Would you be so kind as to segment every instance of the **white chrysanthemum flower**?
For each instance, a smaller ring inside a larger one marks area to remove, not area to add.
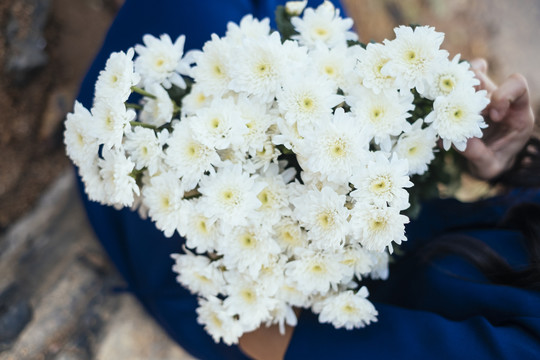
[[[98,159],[99,159],[97,153],[88,159],[88,161],[80,165],[78,171],[81,177],[84,184],[84,190],[90,200],[93,201],[98,202],[104,205],[110,204],[109,200],[107,197],[106,184],[101,177],[99,172]]]
[[[264,145],[269,139],[268,129],[275,123],[275,116],[270,113],[267,104],[254,99],[250,99],[244,96],[239,96],[236,103],[236,108],[245,125],[247,128],[247,132],[243,133],[243,141],[240,145],[242,151],[250,153],[253,157],[257,151],[263,151]]]
[[[271,316],[271,312],[276,306],[278,301],[267,294],[261,287],[259,281],[245,277],[236,272],[227,272],[227,284],[226,288],[227,296],[223,303],[228,314],[232,316],[238,316],[244,331],[252,331],[259,327],[261,323],[269,320]]]
[[[186,83],[180,74],[189,75],[190,66],[189,62],[182,58],[185,39],[184,35],[179,36],[173,43],[169,35],[165,34],[161,35],[159,39],[151,35],[147,34],[143,36],[144,46],[139,44],[134,47],[138,55],[135,61],[135,71],[141,74],[142,82],[145,87],[153,83],[158,83],[169,89],[173,84],[181,88],[186,88]]]
[[[328,187],[332,188],[335,192],[341,194],[345,194],[349,193],[351,189],[348,181],[339,183],[337,182],[329,181],[327,177],[318,172],[302,171],[301,174],[301,178],[304,185],[310,188],[315,188],[320,191],[324,187]],[[303,187],[301,184],[298,188],[295,183],[288,187],[291,194],[290,196],[296,196],[300,195],[304,193]],[[301,159],[299,162],[301,167],[306,168],[304,164],[305,160]]]
[[[272,143],[276,145],[282,145],[286,148],[296,153],[298,148],[303,141],[303,137],[299,132],[297,123],[290,124],[281,117],[276,118],[276,124],[279,131],[272,135]]]
[[[384,91],[391,91],[395,89],[394,85],[395,81],[394,77],[382,73],[382,70],[385,65],[390,59],[390,55],[387,47],[379,43],[369,43],[365,50],[359,54],[356,70],[361,78],[363,79],[362,84],[367,88],[371,89],[376,95]]]
[[[458,54],[451,61],[446,59],[440,61],[435,65],[425,96],[428,98],[433,100],[439,96],[447,96],[452,92],[467,88],[472,88],[480,83],[480,82],[475,76],[474,72],[470,70],[470,65],[467,61],[460,62],[460,54]]]
[[[422,175],[428,170],[428,166],[435,157],[435,150],[437,138],[437,134],[434,128],[431,126],[422,129],[423,119],[417,119],[408,132],[402,134],[397,141],[392,150],[401,159],[406,159],[409,164],[409,175],[413,175],[415,174]]]
[[[407,159],[400,159],[394,154],[390,161],[384,152],[374,152],[372,160],[368,161],[366,166],[359,169],[357,174],[351,179],[351,183],[354,185],[355,189],[350,195],[363,206],[369,204],[374,204],[382,207],[388,205],[403,210],[409,207],[409,193],[404,189],[413,186],[408,176],[409,170]]]
[[[92,129],[92,135],[97,138],[99,143],[104,145],[105,148],[120,147],[123,139],[124,131],[129,128],[130,121],[134,120],[137,114],[131,109],[127,110],[125,106],[122,102],[114,102],[103,100],[96,100],[91,111],[94,119],[91,129]]]
[[[354,243],[348,245],[340,251],[341,262],[352,270],[352,272],[358,279],[362,279],[363,276],[371,272],[375,262],[370,252],[367,251],[358,244]]]
[[[66,148],[66,153],[76,166],[92,165],[95,157],[98,153],[99,145],[97,139],[93,136],[91,136],[91,128],[93,124],[93,118],[91,113],[80,103],[76,101],[74,107],[74,112],[68,114],[65,122],[64,141]]]
[[[285,283],[285,266],[288,261],[288,256],[280,252],[279,254],[271,256],[271,258],[267,265],[262,267],[254,280],[258,282],[260,287],[264,293],[268,296],[275,296],[278,291]]]
[[[135,169],[140,170],[147,167],[150,176],[157,173],[162,166],[161,164],[163,153],[163,147],[167,140],[169,135],[168,131],[164,130],[156,134],[154,130],[144,128],[140,126],[135,126],[131,132],[126,132],[126,137],[124,147],[127,152],[135,163]]]
[[[452,144],[460,151],[464,151],[466,147],[468,139],[474,137],[482,137],[482,129],[487,127],[481,112],[489,103],[486,91],[482,90],[477,92],[472,88],[457,92],[453,92],[449,95],[444,97],[439,97],[434,101],[433,110],[425,119],[425,123],[433,123],[432,125],[442,140],[444,149],[448,150]]]
[[[350,221],[356,235],[363,247],[369,250],[383,252],[387,246],[391,254],[393,250],[392,242],[399,244],[403,241],[407,240],[405,234],[405,224],[409,222],[408,217],[400,214],[399,209],[392,207],[378,207],[361,204],[352,209],[351,214],[352,216]]]
[[[271,313],[271,319],[265,323],[266,327],[273,325],[278,325],[279,330],[281,335],[285,335],[286,330],[285,325],[288,325],[293,327],[296,326],[298,321],[295,313],[291,305],[285,301],[281,300],[278,300],[276,305]]]
[[[261,219],[261,223],[272,226],[281,220],[282,216],[286,216],[291,214],[288,196],[289,195],[286,184],[294,178],[295,174],[295,168],[286,169],[283,173],[279,173],[279,164],[271,163],[267,170],[261,173],[260,181],[264,182],[265,187],[261,190],[257,196],[262,205],[256,210]]]
[[[205,145],[194,139],[190,125],[192,118],[186,118],[175,125],[172,133],[167,142],[168,147],[165,151],[165,162],[170,166],[177,176],[182,178],[182,182],[185,187],[186,191],[194,189],[206,172],[214,173],[214,166],[219,165],[221,161],[219,156],[215,149]]]
[[[301,14],[304,10],[306,7],[308,1],[306,0],[302,0],[304,1],[287,1],[285,4],[285,9],[287,14],[291,16],[297,16]]]
[[[371,279],[376,279],[387,280],[389,275],[389,263],[390,257],[387,252],[379,252],[371,251],[370,255],[373,261],[373,263],[370,275]]]
[[[196,84],[200,85],[200,91],[206,95],[210,95],[220,97],[229,91],[229,84],[232,78],[231,73],[231,59],[234,55],[234,48],[230,42],[223,38],[219,38],[216,34],[212,34],[211,39],[204,44],[202,52],[195,52],[193,55],[196,65],[190,70]]]
[[[385,40],[384,43],[388,48],[390,60],[386,63],[382,69],[382,73],[396,78],[396,86],[404,91],[415,88],[419,94],[423,95],[425,91],[425,86],[430,80],[434,66],[440,61],[448,58],[448,52],[439,48],[444,39],[444,33],[436,32],[433,27],[423,26],[417,26],[414,30],[410,27],[406,26],[400,26],[394,29],[396,35],[395,39],[391,41]]]
[[[321,251],[315,251],[311,249],[297,249],[294,260],[287,263],[285,273],[292,286],[306,295],[315,294],[315,293],[324,294],[331,289],[336,290],[338,285],[343,278],[345,273],[349,272],[348,268],[340,262],[341,258],[332,253]]]
[[[295,29],[299,34],[292,37],[297,40],[302,44],[312,48],[321,43],[330,48],[347,44],[347,40],[357,40],[357,36],[351,29],[353,25],[353,20],[349,18],[341,18],[339,9],[336,9],[331,2],[326,1],[315,9],[310,8],[306,8],[302,17],[292,17],[291,22]]]
[[[237,344],[239,338],[244,332],[243,326],[240,323],[234,316],[229,315],[224,307],[222,300],[215,297],[208,297],[207,299],[199,298],[199,306],[196,310],[198,315],[197,322],[204,326],[205,331],[212,336],[213,340],[217,343],[219,343],[221,339],[227,345]]]
[[[313,130],[304,132],[305,138],[303,144],[300,146],[297,152],[302,159],[302,165],[304,169],[308,171],[321,173],[324,178],[331,182],[342,183],[348,183],[350,178],[355,170],[361,166],[366,161],[370,138],[366,136],[363,130],[363,125],[349,113],[345,113],[342,108],[338,108],[331,120],[318,124]]]
[[[241,165],[232,165],[221,168],[216,173],[204,177],[200,183],[199,192],[204,195],[201,201],[201,207],[203,207],[205,215],[211,218],[216,218],[222,220],[222,225],[233,227],[236,226],[247,226],[249,218],[252,217],[256,210],[261,204],[257,196],[264,187],[265,183],[255,181],[256,177],[243,172]]]
[[[392,145],[391,136],[397,136],[410,129],[410,124],[406,119],[412,115],[408,112],[414,109],[412,94],[400,95],[397,91],[381,93],[377,95],[371,91],[364,88],[358,88],[358,91],[347,100],[351,105],[351,111],[364,126],[364,131],[368,137],[372,137],[375,143],[380,146],[383,151],[389,151]]]
[[[352,290],[344,291],[338,293],[330,294],[322,300],[314,304],[313,308],[316,313],[319,313],[319,322],[324,323],[330,323],[336,328],[345,328],[349,330],[356,328],[362,328],[368,325],[372,322],[376,322],[378,313],[373,304],[366,298],[369,294],[367,288],[364,286],[355,294]]]
[[[183,206],[184,189],[182,184],[176,175],[170,172],[167,172],[151,177],[149,183],[145,185],[142,192],[143,196],[143,202],[148,209],[149,216],[156,224],[157,228],[164,232],[166,237],[171,237],[176,229],[178,230],[184,213]]]
[[[107,197],[111,204],[126,206],[131,206],[134,200],[134,194],[139,194],[140,192],[135,180],[131,175],[135,165],[130,158],[126,158],[124,151],[116,148],[110,149],[104,148],[102,152],[103,158],[98,160],[98,164],[100,168],[100,175],[103,180]]]
[[[145,97],[143,109],[140,113],[139,117],[142,122],[158,127],[170,122],[172,120],[174,109],[174,104],[166,90],[161,85],[154,83],[147,86],[145,90],[156,97],[154,99]]]
[[[322,77],[314,76],[305,76],[305,74],[297,74],[297,76],[284,80],[283,89],[277,93],[277,100],[280,110],[289,124],[297,123],[301,132],[306,129],[316,126],[321,122],[325,121],[332,113],[332,109],[345,99],[341,96],[336,94],[333,84]]]
[[[231,63],[231,80],[229,86],[231,90],[260,98],[263,102],[271,102],[280,88],[287,59],[286,48],[282,45],[280,36],[278,32],[274,32],[265,39],[252,40],[246,39],[241,50],[235,54],[235,61]]]
[[[204,86],[203,86],[198,83],[194,83],[191,88],[191,92],[182,98],[182,106],[181,110],[183,116],[193,115],[199,110],[203,108],[208,107],[213,99],[213,96],[205,94],[203,90],[205,90]]]
[[[318,46],[313,50],[309,54],[313,61],[314,66],[318,74],[330,81],[333,86],[334,92],[335,94],[339,88],[343,88],[345,83],[347,82],[347,76],[354,68],[357,60],[352,56],[349,48],[345,46],[340,46],[330,49],[325,46]]]
[[[280,221],[275,224],[274,228],[275,238],[276,240],[283,250],[294,251],[295,248],[307,246],[308,241],[306,232],[300,225],[298,221],[294,220],[289,217],[282,217]]]
[[[346,197],[337,193],[329,187],[324,187],[320,192],[316,190],[308,190],[301,196],[290,200],[294,207],[294,215],[308,231],[308,237],[316,248],[321,249],[336,248],[342,246],[350,230],[348,221],[349,211],[345,206]]]
[[[178,274],[176,280],[185,287],[190,290],[192,294],[196,294],[204,297],[215,296],[224,293],[226,284],[222,271],[217,267],[218,262],[211,262],[207,256],[203,256],[195,255],[188,251],[186,254],[171,254],[171,257],[176,261],[172,268],[173,272]]]
[[[263,266],[269,266],[274,257],[270,256],[280,254],[281,249],[274,239],[268,229],[262,226],[237,226],[224,233],[224,237],[216,245],[218,253],[223,254],[223,263],[229,269],[236,269],[241,272],[248,274],[255,279]]]
[[[198,198],[183,202],[184,212],[184,216],[179,220],[181,221],[179,229],[180,235],[186,238],[186,246],[194,250],[198,253],[202,253],[215,251],[217,245],[217,241],[223,237],[219,223],[205,216],[200,206],[200,198]]]
[[[200,109],[191,120],[190,123],[194,139],[202,144],[215,149],[222,149],[239,146],[243,143],[243,136],[248,130],[236,107],[233,99],[224,99],[216,98],[211,102],[210,106]]]
[[[131,87],[137,85],[140,80],[139,74],[134,72],[134,64],[132,60],[134,55],[134,51],[132,47],[126,53],[122,52],[112,52],[106,63],[105,69],[101,70],[95,85],[95,97],[102,99],[114,99],[118,102],[125,102],[129,97],[131,93]]]
[[[269,35],[271,30],[270,27],[270,21],[267,17],[261,20],[254,18],[252,14],[248,14],[241,19],[239,25],[232,22],[227,23],[227,27],[226,38],[234,44],[241,44],[242,41],[247,38],[255,40],[263,39]]]

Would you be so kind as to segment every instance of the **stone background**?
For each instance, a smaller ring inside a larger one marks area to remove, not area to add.
[[[74,175],[64,152],[62,141],[62,120],[71,109],[81,80],[122,0],[0,0],[0,359],[53,359],[58,360],[101,359],[189,359],[188,355],[166,337],[144,313],[130,295],[122,291],[123,283],[104,255],[87,223],[74,186]],[[454,54],[461,51],[463,58],[486,57],[490,62],[492,76],[499,81],[516,70],[528,77],[535,110],[540,106],[540,73],[537,67],[540,50],[538,39],[540,19],[540,0],[521,0],[517,2],[498,0],[346,0],[363,42],[393,37],[392,28],[399,24],[429,24],[446,33],[444,47]]]

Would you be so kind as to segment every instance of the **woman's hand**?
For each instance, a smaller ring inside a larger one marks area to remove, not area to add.
[[[528,85],[526,79],[520,74],[510,75],[498,88],[487,75],[487,62],[483,59],[476,59],[471,62],[471,67],[480,81],[479,89],[486,89],[491,101],[484,111],[484,115],[489,126],[484,132],[484,137],[469,139],[466,150],[462,154],[469,162],[469,166],[472,174],[482,180],[492,180],[507,170],[511,168],[519,151],[525,146],[532,133],[534,125],[534,116],[530,102]]]

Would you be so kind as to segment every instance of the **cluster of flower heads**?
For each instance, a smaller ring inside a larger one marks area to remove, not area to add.
[[[486,126],[480,113],[487,104],[486,93],[473,89],[478,83],[466,62],[448,59],[448,53],[440,48],[444,35],[429,27],[396,27],[396,39],[359,46],[350,19],[340,17],[339,11],[327,1],[315,9],[305,8],[305,1],[286,4],[296,34],[283,42],[279,32],[271,31],[268,19],[258,20],[248,15],[238,24],[229,23],[225,37],[214,35],[201,50],[183,54],[184,36],[173,42],[168,35],[143,37],[143,43],[125,52],[112,53],[96,83],[94,104],[90,111],[78,103],[66,121],[65,141],[68,154],[78,167],[90,199],[117,207],[130,206],[152,219],[168,238],[177,232],[186,239],[185,254],[173,254],[178,281],[199,296],[198,319],[215,340],[234,344],[242,334],[265,324],[296,325],[294,307],[310,308],[320,315],[318,320],[351,330],[376,321],[377,311],[367,299],[368,290],[358,285],[361,278],[387,278],[389,252],[405,239],[405,225],[409,219],[401,212],[409,207],[410,175],[426,173],[440,138],[446,150],[452,145],[462,150],[470,137],[481,136],[481,129]],[[424,118],[413,118],[415,95],[432,101],[432,111]],[[172,94],[182,89],[186,94],[177,102]]]

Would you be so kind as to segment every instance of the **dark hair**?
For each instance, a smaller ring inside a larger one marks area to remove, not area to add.
[[[430,262],[435,258],[450,254],[458,255],[467,260],[482,272],[487,279],[493,283],[525,288],[540,290],[540,205],[533,203],[520,203],[510,208],[505,216],[496,228],[520,231],[525,240],[525,245],[528,255],[528,263],[518,268],[514,268],[499,254],[484,242],[471,236],[448,234],[435,239],[422,248],[418,255],[425,261]],[[540,187],[540,140],[532,137],[527,144],[517,156],[513,167],[492,182],[512,187]]]

